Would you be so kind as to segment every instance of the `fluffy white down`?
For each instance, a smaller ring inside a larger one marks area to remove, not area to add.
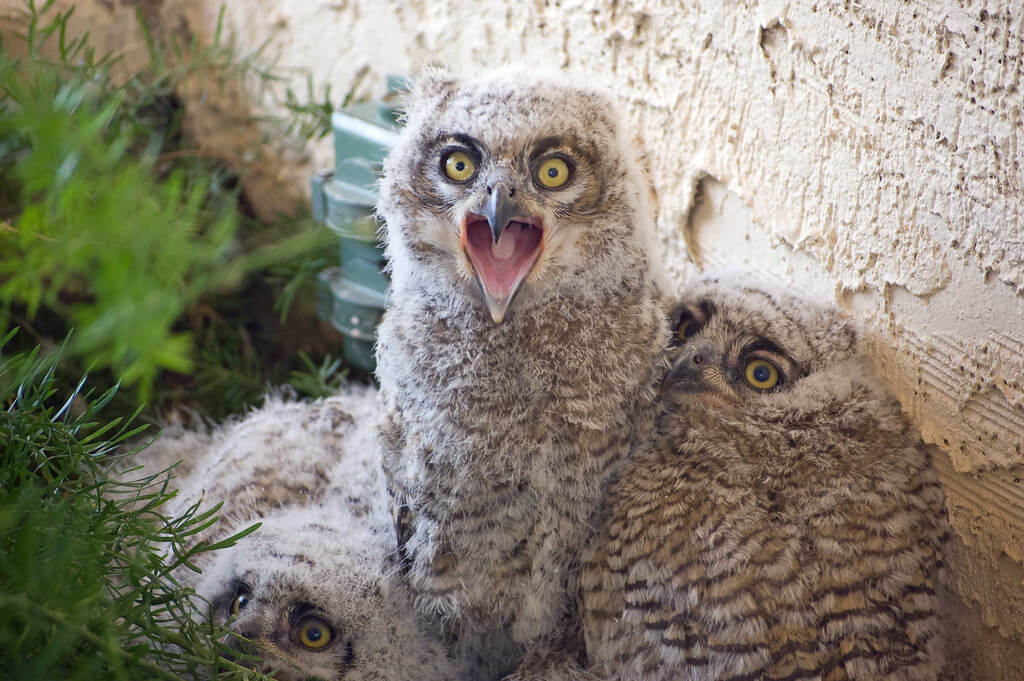
[[[231,628],[249,640],[232,643],[262,657],[256,668],[282,681],[314,677],[352,681],[430,681],[453,678],[445,644],[420,626],[398,568],[393,527],[385,499],[376,434],[380,409],[375,388],[351,385],[337,395],[312,402],[295,401],[278,394],[268,396],[262,406],[216,427],[198,430],[170,427],[136,458],[137,469],[121,475],[133,479],[155,474],[178,460],[171,485],[180,491],[164,510],[172,518],[199,501],[205,509],[223,501],[221,520],[196,539],[213,541],[258,522],[262,526],[230,548],[202,554],[196,562],[202,574],[181,567],[175,577],[196,589],[200,610],[220,623],[228,620],[240,589],[244,589],[249,601],[232,618]],[[330,624],[333,638],[322,649],[312,650],[299,644],[292,621],[303,608]]]
[[[434,69],[419,77],[409,96],[405,128],[385,163],[377,209],[384,222],[393,278],[391,301],[378,328],[377,371],[387,416],[382,427],[383,464],[409,566],[409,579],[420,612],[453,631],[462,676],[475,679],[502,678],[531,649],[562,636],[574,615],[575,567],[608,484],[633,443],[644,439],[652,421],[667,329],[643,157],[623,125],[613,97],[578,81],[511,68],[463,79]],[[515,222],[541,226],[541,243],[515,297],[496,304],[492,289],[504,290],[480,253],[490,254],[470,232],[499,203],[524,219],[490,227],[492,234]],[[552,187],[541,178],[542,159],[561,158],[572,169],[565,182]],[[462,181],[445,170],[455,149],[473,159],[474,170]]]

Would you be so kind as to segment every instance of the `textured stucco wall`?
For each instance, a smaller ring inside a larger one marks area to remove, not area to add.
[[[687,266],[686,243],[700,262],[748,260],[754,265],[792,277],[779,263],[792,255],[805,256],[807,273],[822,290],[873,322],[884,338],[879,350],[893,384],[929,439],[947,450],[956,471],[981,471],[1024,462],[1024,229],[1024,138],[1021,134],[1024,3],[893,2],[857,3],[774,2],[741,4],[654,2],[389,2],[261,0],[227,3],[227,23],[250,48],[270,38],[285,64],[310,68],[316,81],[344,91],[358,73],[370,70],[363,82],[380,90],[385,72],[409,73],[430,60],[463,70],[510,61],[562,66],[619,92],[649,152],[651,176],[659,196],[661,229],[677,274]],[[771,248],[745,249],[691,217],[701,187],[718,183],[750,211],[727,222],[765,234]],[[193,25],[210,27],[219,5],[205,1],[191,17]],[[326,144],[316,156],[322,166],[330,163]]]
[[[502,3],[496,0],[225,0],[225,23],[244,52],[270,40],[270,53],[295,72],[300,91],[306,71],[341,94],[362,74],[363,94],[380,95],[386,73],[412,73],[429,61],[464,71],[511,61],[564,68],[617,91],[648,154],[650,175],[658,197],[660,229],[671,271],[679,278],[695,264],[744,263],[828,295],[869,324],[878,368],[928,441],[935,444],[957,536],[952,559],[956,585],[972,612],[966,629],[981,638],[984,679],[1024,679],[1024,125],[1024,0],[909,0],[720,2],[553,0]],[[216,21],[219,0],[177,2],[93,0],[98,7],[119,11],[140,3],[171,30],[192,30],[208,40]],[[308,150],[313,165],[301,151],[269,167],[269,175],[292,191],[301,191],[311,168],[331,165],[327,142]],[[215,145],[216,117],[231,112],[223,105],[196,127],[200,137]]]

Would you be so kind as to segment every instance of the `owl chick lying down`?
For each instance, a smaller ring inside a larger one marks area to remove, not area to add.
[[[944,643],[938,615],[943,546],[948,536],[943,497],[926,448],[871,369],[855,325],[836,309],[735,273],[692,282],[673,314],[679,347],[663,384],[664,409],[653,446],[631,458],[610,493],[603,532],[592,545],[580,582],[584,634],[589,662],[615,679],[718,681],[748,679],[879,680],[924,681],[938,678]]]
[[[390,516],[386,510],[374,432],[379,411],[375,390],[351,387],[343,394],[312,403],[290,402],[270,397],[263,407],[210,433],[168,432],[140,454],[143,469],[155,470],[182,459],[178,496],[167,511],[175,515],[201,499],[205,508],[223,500],[222,520],[197,539],[214,541],[260,521],[261,527],[230,548],[199,554],[200,574],[181,568],[177,578],[196,589],[201,611],[240,634],[229,644],[260,660],[252,666],[280,681],[312,678],[353,681],[438,681],[455,677],[443,642],[420,628],[399,571]]]

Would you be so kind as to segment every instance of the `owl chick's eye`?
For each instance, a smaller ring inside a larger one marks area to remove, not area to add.
[[[754,359],[747,364],[745,370],[745,376],[748,383],[753,387],[759,390],[766,391],[774,388],[780,383],[780,373],[777,367],[769,361],[762,359]]]
[[[301,618],[293,627],[291,632],[293,641],[311,650],[321,649],[327,646],[333,638],[333,632],[331,626],[322,618],[312,615],[308,615]]]
[[[675,340],[681,343],[685,342],[699,331],[702,326],[697,320],[691,317],[684,316],[679,322],[675,330]]]
[[[456,150],[448,153],[442,158],[442,167],[445,174],[448,178],[455,182],[466,182],[474,176],[476,171],[476,166],[474,161],[468,153]]]
[[[673,336],[671,340],[672,345],[679,345],[684,343],[695,336],[703,327],[707,317],[703,315],[699,318],[687,308],[680,308],[672,313],[672,326]]]
[[[671,325],[672,334],[669,345],[678,346],[687,342],[703,329],[716,312],[712,302],[703,298],[695,302],[685,303],[681,301],[676,303],[669,312],[669,318]]]
[[[537,181],[542,187],[550,189],[556,189],[561,187],[567,183],[571,176],[572,172],[572,168],[569,160],[560,156],[551,156],[541,161],[537,167],[536,176]]]
[[[693,324],[693,319],[685,319],[680,321],[680,323],[676,331],[676,339],[681,342],[685,342],[688,337],[693,332],[688,333],[688,331]]]
[[[230,610],[231,616],[237,616],[248,604],[251,598],[251,593],[248,587],[241,584],[236,590],[235,597],[231,605]]]

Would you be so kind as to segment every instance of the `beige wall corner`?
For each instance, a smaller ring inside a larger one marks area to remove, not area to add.
[[[224,0],[225,27],[243,52],[270,41],[271,53],[303,89],[306,75],[342,94],[359,82],[360,94],[379,96],[388,73],[412,74],[431,61],[464,71],[511,62],[566,69],[617,92],[644,146],[659,204],[659,226],[670,270],[678,282],[696,265],[742,263],[831,297],[869,325],[877,368],[936,451],[957,538],[952,564],[956,587],[973,614],[970,628],[982,638],[980,666],[991,681],[1024,677],[1024,320],[1024,8],[1019,0],[864,0],[844,3],[807,0],[724,2],[541,0],[502,3],[497,0]],[[270,162],[267,185],[283,192],[304,192],[311,170],[331,165],[330,142],[326,141]],[[215,0],[176,2],[139,2],[159,14],[166,30],[190,30],[209,41],[221,4]],[[200,145],[216,145],[232,119],[229,104],[194,129]],[[101,12],[92,28],[113,40],[107,20],[136,2],[91,0],[80,4]],[[264,141],[260,131],[247,130],[231,143],[256,152]]]

